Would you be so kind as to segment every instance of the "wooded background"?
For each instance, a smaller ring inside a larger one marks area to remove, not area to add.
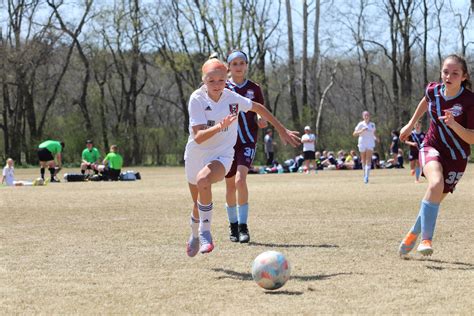
[[[377,126],[380,139],[377,149],[382,154],[388,151],[391,129],[398,129],[406,123],[422,96],[427,82],[439,80],[440,63],[446,54],[457,53],[466,57],[471,69],[474,60],[473,1],[435,0],[274,1],[260,0],[161,0],[157,1],[123,0],[83,0],[79,1],[39,0],[2,0],[0,6],[0,112],[0,158],[12,157],[19,164],[36,164],[35,148],[44,139],[54,139],[66,141],[65,160],[70,163],[78,162],[86,139],[91,138],[102,151],[113,143],[118,143],[127,165],[174,165],[182,163],[182,156],[188,135],[187,98],[201,83],[200,67],[211,53],[217,52],[222,59],[234,48],[240,48],[249,54],[249,78],[261,84],[267,106],[286,126],[301,131],[306,124],[312,126],[318,136],[317,149],[349,149],[357,147],[352,132],[364,109],[370,111]],[[277,158],[282,160],[292,157],[297,151],[277,145]],[[263,149],[261,145],[257,159],[261,159]]]

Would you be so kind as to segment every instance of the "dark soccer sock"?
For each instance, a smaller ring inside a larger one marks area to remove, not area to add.
[[[85,174],[85,170],[81,170],[81,174],[84,175]]]
[[[40,168],[40,170],[41,177],[44,181],[45,169],[45,168],[44,167]]]
[[[52,180],[54,177],[55,172],[55,168],[49,168],[50,173],[51,177]]]

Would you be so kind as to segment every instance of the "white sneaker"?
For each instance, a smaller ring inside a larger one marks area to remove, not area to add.
[[[431,256],[433,252],[432,243],[432,241],[430,240],[422,240],[417,249],[417,253],[418,252],[424,256]]]

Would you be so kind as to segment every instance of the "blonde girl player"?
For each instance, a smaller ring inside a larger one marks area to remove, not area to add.
[[[400,244],[399,249],[400,256],[408,254],[414,247],[419,235],[421,234],[421,241],[416,251],[425,256],[433,253],[432,241],[440,204],[449,192],[453,192],[457,183],[461,179],[467,164],[467,160],[470,153],[470,145],[474,144],[474,95],[471,90],[472,86],[465,59],[456,55],[450,55],[443,62],[441,73],[442,83],[429,83],[425,91],[425,96],[419,103],[409,123],[402,128],[400,137],[403,142],[409,137],[415,123],[427,112],[430,118],[430,125],[422,146],[419,156],[423,174],[428,179],[428,187],[421,203],[420,209],[414,225]]]
[[[415,176],[415,183],[419,183],[419,179],[421,174],[421,170],[418,159],[419,155],[419,149],[421,148],[425,135],[425,133],[421,131],[421,122],[417,121],[414,125],[414,128],[408,138],[405,143],[410,146],[409,157],[411,173],[412,176]]]
[[[202,67],[203,86],[192,93],[189,103],[189,137],[184,156],[185,162],[185,170],[191,195],[194,205],[190,220],[191,228],[191,235],[187,244],[187,255],[193,258],[198,252],[207,253],[212,252],[214,245],[210,231],[213,205],[211,188],[214,183],[221,181],[231,168],[234,154],[234,147],[237,137],[237,115],[241,112],[253,111],[260,115],[274,125],[284,143],[288,143],[295,147],[300,141],[297,132],[287,130],[264,106],[225,88],[227,76],[227,68],[223,62],[217,59],[209,59]]]
[[[8,158],[2,172],[1,184],[5,183],[8,186],[13,186],[15,185],[14,174],[14,163],[13,159],[9,158]]]
[[[372,154],[375,147],[376,134],[375,136],[376,127],[374,123],[370,121],[370,114],[367,110],[362,113],[363,121],[359,122],[355,128],[353,135],[358,137],[358,145],[363,171],[364,169],[364,183],[368,184],[369,180],[369,175],[371,167],[372,161]]]
[[[258,129],[267,127],[267,122],[255,112],[251,111],[240,112],[238,118],[237,139],[234,149],[235,153],[230,171],[226,175],[226,207],[229,223],[229,237],[232,242],[248,243],[250,239],[247,222],[249,212],[247,178],[248,171],[252,164],[255,156],[257,139],[258,139]],[[230,77],[226,83],[226,88],[257,103],[264,104],[264,100],[262,92],[259,85],[246,78],[246,74],[248,67],[248,59],[246,54],[241,51],[234,51],[227,56],[227,62],[230,73]]]

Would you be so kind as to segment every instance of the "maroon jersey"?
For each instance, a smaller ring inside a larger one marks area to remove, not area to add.
[[[238,134],[237,141],[235,146],[247,146],[250,144],[256,144],[257,140],[258,127],[257,122],[257,113],[250,111],[245,112],[240,112],[238,122]],[[249,80],[245,80],[244,84],[238,85],[229,80],[226,83],[226,87],[231,90],[255,102],[259,103],[263,105],[264,103],[263,95],[259,85]]]
[[[435,148],[441,155],[452,160],[466,160],[470,153],[470,145],[463,140],[438,117],[445,115],[444,111],[448,110],[453,113],[454,118],[459,124],[468,129],[474,129],[474,94],[470,91],[462,87],[458,95],[451,97],[445,97],[443,90],[443,83],[428,83],[425,93],[425,98],[428,103],[428,113],[430,116],[430,126],[424,141],[424,145]]]

